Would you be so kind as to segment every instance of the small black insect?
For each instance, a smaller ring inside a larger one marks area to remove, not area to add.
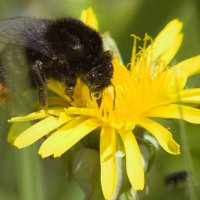
[[[32,85],[39,89],[39,103],[42,108],[47,109],[47,79],[51,78],[63,82],[66,86],[66,94],[72,97],[74,88],[76,84],[77,78],[80,78],[83,82],[87,84],[91,92],[100,92],[105,88],[111,84],[111,79],[113,75],[112,56],[111,51],[104,51],[101,37],[99,33],[86,25],[79,20],[72,18],[61,18],[56,20],[40,19],[25,17],[17,17],[0,21],[0,43],[6,44],[0,55],[0,88],[2,87],[0,98],[8,94],[6,82],[8,77],[5,73],[4,59],[9,58],[14,53],[17,60],[20,64],[20,59],[24,56],[27,61],[27,73],[30,78]],[[13,71],[17,71],[21,67],[16,68],[15,63],[11,63],[9,66]]]
[[[180,183],[183,183],[188,181],[188,173],[185,171],[177,171],[179,172],[175,172],[170,174],[165,177],[165,181],[166,185],[169,185],[176,186]]]

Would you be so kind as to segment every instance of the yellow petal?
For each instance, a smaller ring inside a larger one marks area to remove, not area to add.
[[[189,106],[173,104],[169,104],[171,105],[161,106],[157,107],[152,109],[152,110],[148,112],[148,117],[169,118],[172,119],[182,119],[188,122],[196,124],[200,124],[200,110],[195,108],[193,108]]]
[[[84,10],[81,12],[81,16],[80,18],[82,22],[83,22],[92,28],[96,30],[98,30],[98,21],[94,12],[93,11],[93,10],[90,6],[89,8]]]
[[[178,95],[180,99],[194,96],[199,96],[200,94],[200,88],[194,88],[190,89],[185,89],[181,91],[179,91]],[[177,94],[176,95],[177,97]]]
[[[74,107],[70,107],[66,109],[65,108],[65,112],[68,114],[78,115],[93,116],[95,115],[95,113],[94,109],[88,108],[80,108]]]
[[[76,84],[76,88],[75,86],[73,93],[74,101],[72,103],[73,106],[78,107],[87,107],[89,102],[94,102],[94,98],[91,97],[91,95],[90,91],[88,87],[85,83],[81,82],[80,79],[78,79]]]
[[[62,113],[60,113],[59,118],[58,118],[51,116],[46,118],[35,124],[20,134],[16,139],[14,143],[15,146],[19,148],[22,148],[27,146],[33,143],[42,137],[46,135],[50,132],[54,130],[63,124],[68,122],[70,119],[69,115],[68,117],[64,112]]]
[[[88,134],[94,130],[100,125],[94,121],[92,120],[94,119],[89,119],[87,120],[86,120],[70,130],[66,131],[63,128],[64,136],[65,136],[62,145],[57,148],[54,154],[54,157],[59,157],[65,152],[79,141]]]
[[[117,182],[117,178],[116,159],[115,155],[116,151],[116,144],[115,131],[113,128],[109,127],[102,127],[100,139],[100,151],[101,171],[101,183],[103,192],[105,199],[107,199],[112,198],[116,188]]]
[[[20,117],[14,117],[8,120],[10,122],[18,122],[29,121],[41,119],[46,117],[49,115],[43,110],[39,110],[41,111],[34,112],[30,114]],[[64,110],[62,109],[48,109],[48,112],[51,114],[59,115],[60,112]]]
[[[175,102],[179,102],[180,101],[181,103],[194,104],[200,104],[200,88],[193,88],[191,89],[186,89],[181,91],[180,90],[178,94],[173,94],[171,98],[174,99]]]
[[[189,97],[183,98],[181,98],[181,102],[187,104],[200,104],[200,95],[196,96]]]
[[[155,137],[160,145],[164,148],[163,149],[169,153],[173,154],[175,155],[180,153],[179,146],[174,140],[173,141],[172,135],[168,130],[159,124],[149,119],[145,118],[146,119],[141,119],[137,124],[145,129]]]
[[[181,41],[181,36],[179,36],[181,30],[183,25],[182,22],[177,19],[174,19],[165,26],[164,28],[158,35],[155,39],[152,45],[153,45],[153,54],[152,52],[153,59],[152,59],[153,61],[162,55],[166,50],[168,55],[168,50],[169,49],[176,43],[182,42]],[[175,50],[177,50],[180,44],[176,44],[177,46],[176,48],[172,49],[173,51],[169,57],[165,56],[164,56],[167,62],[169,62],[168,58],[169,59],[171,59],[176,52]],[[152,47],[151,45],[147,50],[151,51]],[[176,41],[179,40],[179,42]]]
[[[179,68],[179,69],[184,71],[188,73],[188,76],[192,76],[192,75],[200,73],[200,55],[193,57],[183,61],[173,66],[175,67],[172,68]]]
[[[180,47],[183,40],[183,34],[180,34],[176,37],[178,38],[175,38],[174,44],[172,44],[170,48],[169,48],[162,54],[160,58],[161,58],[161,60],[165,62],[167,64],[169,64],[172,59],[173,59]]]
[[[172,94],[178,94],[178,92],[184,88],[187,82],[188,77],[186,72],[185,72],[181,70],[176,68],[177,69],[172,68],[168,70],[167,69],[165,80],[166,87],[165,89],[167,94],[171,95]]]
[[[59,129],[46,139],[41,146],[39,150],[39,153],[43,158],[46,157],[53,155],[55,152],[57,147],[59,147],[63,142],[63,134],[69,129],[71,129],[75,127],[79,124],[85,121],[85,117],[77,117],[71,120],[65,125]]]
[[[47,87],[48,85],[48,88],[57,94],[65,99],[69,102],[71,102],[71,101],[70,97],[67,96],[65,92],[65,88],[66,89],[64,85],[64,83],[58,81],[52,80],[54,79],[49,79],[48,82]]]
[[[52,155],[55,157],[59,157],[70,148],[90,132],[98,127],[98,124],[93,121],[94,120],[88,119],[87,120],[83,117],[78,117],[68,123],[61,128],[59,129],[47,139],[46,140],[42,145],[39,151],[39,153],[42,157],[46,157]]]
[[[25,130],[31,126],[31,122],[27,121],[29,122],[14,123],[12,124],[10,129],[8,135],[7,141],[12,144],[13,144],[16,138]]]
[[[128,177],[132,186],[134,190],[143,190],[144,186],[144,168],[143,170],[141,155],[139,147],[135,138],[132,132],[126,132],[120,131],[120,135],[123,141],[125,149],[126,155],[126,169]]]
[[[112,63],[113,63],[114,69],[114,75],[113,73],[112,83],[115,85],[119,85],[123,83],[125,79],[126,80],[129,80],[130,78],[130,74],[126,67],[124,65],[120,64],[119,58],[116,56],[114,56]]]

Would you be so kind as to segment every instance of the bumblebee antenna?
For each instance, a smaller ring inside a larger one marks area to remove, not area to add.
[[[113,87],[114,96],[113,103],[113,109],[114,111],[116,100],[115,101],[116,98],[116,89],[115,84],[114,86],[111,82],[111,86]]]
[[[112,83],[110,84],[113,88],[114,95],[113,102],[113,106],[112,110],[114,110],[116,101],[115,98],[116,100],[116,89],[115,85],[112,84]],[[93,100],[93,96],[92,95],[93,93],[90,89],[90,99]]]
[[[90,89],[90,99],[93,100],[93,94],[99,105],[100,101],[99,103],[98,100],[101,99],[102,93],[100,92],[92,92]]]

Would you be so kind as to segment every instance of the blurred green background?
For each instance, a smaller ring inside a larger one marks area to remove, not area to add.
[[[174,18],[178,18],[184,22],[184,41],[176,57],[174,62],[177,62],[200,53],[200,0],[167,0],[163,1],[157,0],[55,0],[0,0],[0,18],[4,18],[22,15],[40,17],[51,17],[68,16],[79,17],[82,9],[92,6],[99,20],[100,28],[101,32],[109,31],[111,35],[117,43],[125,64],[130,61],[132,42],[130,36],[131,32],[141,37],[143,37],[146,32],[153,37],[161,30],[167,22]],[[37,154],[38,144],[34,145],[23,150],[17,150],[6,142],[7,134],[10,126],[7,121],[9,117],[9,113],[5,107],[1,105],[0,116],[0,128],[1,132],[0,143],[0,200],[53,200],[76,199],[83,199],[83,193],[73,178],[70,177],[66,170],[67,164],[59,159],[41,159]],[[164,182],[164,178],[171,173],[182,170],[187,170],[188,164],[193,166],[194,180],[193,186],[197,197],[200,200],[200,126],[184,123],[184,130],[186,133],[189,152],[191,155],[191,162],[187,163],[187,156],[183,153],[179,156],[175,156],[169,155],[160,149],[156,156],[155,161],[147,177],[149,192],[146,196],[142,195],[141,199],[149,199],[153,200],[164,199],[189,199],[188,182],[174,186],[166,186]],[[166,127],[170,127],[171,132],[178,143],[181,144],[182,140],[181,132],[179,122],[167,120],[163,122]],[[194,87],[200,87],[199,75],[190,79],[188,85]]]

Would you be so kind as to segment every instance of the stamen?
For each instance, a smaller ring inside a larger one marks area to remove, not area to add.
[[[132,70],[134,68],[136,60],[136,56],[137,44],[137,40],[141,40],[139,37],[133,34],[129,35],[134,38],[132,52],[131,61],[131,65],[130,69]]]

